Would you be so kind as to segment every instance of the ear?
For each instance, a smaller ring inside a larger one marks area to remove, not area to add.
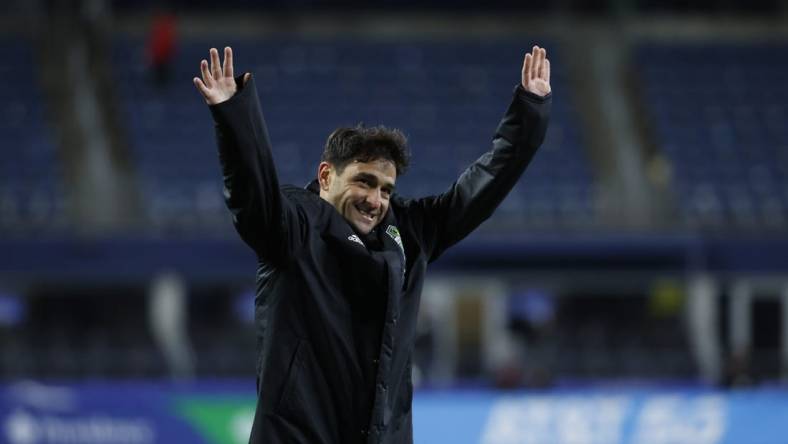
[[[333,168],[331,164],[324,161],[319,164],[317,177],[321,191],[328,191],[330,185],[331,179],[331,175]]]

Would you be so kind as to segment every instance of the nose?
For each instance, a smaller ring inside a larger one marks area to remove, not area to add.
[[[380,208],[381,204],[381,190],[378,188],[371,188],[366,195],[366,202],[372,209],[376,210]]]

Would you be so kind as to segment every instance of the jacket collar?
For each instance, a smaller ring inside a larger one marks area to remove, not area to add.
[[[315,194],[319,195],[319,187],[317,179],[314,179],[308,183],[304,188],[309,191]]]

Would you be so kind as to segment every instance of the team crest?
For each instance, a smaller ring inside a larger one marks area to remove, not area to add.
[[[404,257],[405,251],[404,253],[404,248],[400,234],[400,233],[397,227],[392,225],[389,225],[386,230],[386,232],[395,242],[399,247]]]

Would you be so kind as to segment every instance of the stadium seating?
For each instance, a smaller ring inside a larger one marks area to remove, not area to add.
[[[785,74],[788,70],[788,46],[762,43],[756,44],[663,44],[642,44],[637,50],[636,57],[644,100],[657,144],[673,167],[673,184],[679,214],[688,226],[707,230],[784,231],[788,226],[788,92]]]
[[[0,64],[0,75],[4,80],[0,85],[0,101],[4,104],[0,109],[0,138],[3,142],[3,147],[0,151],[0,232],[6,237],[20,233],[36,232],[53,228],[62,223],[65,203],[60,169],[55,150],[52,131],[47,122],[49,118],[39,83],[39,76],[32,43],[24,39],[7,36],[0,39],[0,50],[4,55]]]
[[[353,41],[347,39],[317,40],[216,38],[211,40],[190,39],[180,43],[172,68],[171,83],[163,86],[155,84],[146,64],[144,40],[120,36],[115,42],[113,64],[142,194],[150,220],[159,230],[211,230],[233,234],[225,228],[228,218],[221,202],[219,170],[210,115],[191,82],[210,47],[234,46],[237,72],[254,72],[270,133],[281,182],[304,185],[314,176],[326,136],[337,126],[382,124],[403,129],[409,138],[413,156],[411,171],[398,182],[398,192],[409,197],[444,191],[465,167],[489,147],[493,131],[518,80],[523,48],[520,41],[442,42],[422,40],[402,43]],[[525,227],[569,228],[593,222],[593,181],[563,76],[556,74],[553,87],[562,94],[556,99],[548,139],[525,177],[486,228],[490,231],[518,232]],[[551,47],[553,61],[561,56]]]

